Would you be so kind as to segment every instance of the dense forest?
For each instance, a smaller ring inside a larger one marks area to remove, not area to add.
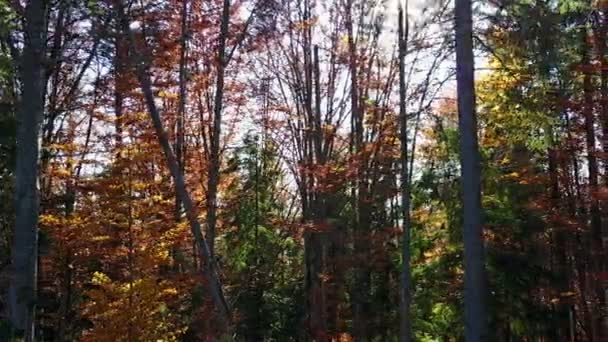
[[[608,342],[608,2],[604,0],[91,0],[0,0],[0,341],[329,341]]]

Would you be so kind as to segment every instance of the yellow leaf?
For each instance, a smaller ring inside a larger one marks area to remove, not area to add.
[[[109,277],[103,273],[101,272],[95,271],[93,275],[92,282],[95,285],[101,285],[109,283],[111,281]]]

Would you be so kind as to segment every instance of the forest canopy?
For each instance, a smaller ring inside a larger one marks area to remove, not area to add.
[[[539,341],[600,342],[608,340],[608,48],[608,2],[583,0],[509,1],[429,0],[0,0],[0,341],[314,341],[487,342]]]

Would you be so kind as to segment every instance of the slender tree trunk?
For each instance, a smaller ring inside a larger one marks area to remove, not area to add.
[[[16,215],[14,237],[12,248],[12,276],[9,288],[9,318],[14,328],[24,334],[26,341],[35,341],[35,331],[36,291],[38,248],[38,160],[39,150],[38,135],[40,122],[43,116],[45,87],[44,82],[44,69],[42,61],[45,52],[46,10],[46,0],[33,0],[28,2],[25,14],[25,42],[19,70],[22,84],[20,108],[18,119],[16,162],[16,180],[15,205]]]
[[[120,159],[122,146],[123,124],[122,126],[123,116],[123,107],[124,97],[123,93],[125,92],[124,85],[126,54],[126,48],[123,33],[117,31],[115,39],[114,73],[114,78],[115,82],[114,87],[114,103],[115,125],[115,140],[117,152],[117,159]]]
[[[184,154],[185,142],[185,134],[184,130],[187,95],[187,48],[188,26],[188,0],[183,0],[182,4],[181,23],[181,43],[179,65],[179,101],[176,126],[176,136],[175,149],[176,157],[180,170],[184,175],[185,169],[185,158]],[[182,205],[179,198],[176,195],[175,202],[175,221],[180,222],[182,218]],[[172,249],[174,264],[174,270],[181,272],[181,267],[177,261],[178,247],[174,246]]]
[[[408,168],[408,127],[406,99],[405,58],[407,51],[407,46],[409,30],[408,17],[408,1],[406,0],[405,5],[405,18],[403,13],[403,9],[399,5],[399,28],[398,33],[399,55],[399,98],[400,108],[399,113],[401,125],[400,131],[401,149],[401,174],[402,220],[403,237],[402,256],[403,262],[401,280],[400,307],[400,342],[411,342],[411,317],[410,313],[411,295],[411,281],[410,262],[411,254],[410,247],[411,231],[410,208],[410,180]]]
[[[608,62],[606,54],[607,48],[607,40],[606,36],[608,31],[608,7],[604,4],[597,34],[598,57],[600,60],[601,73],[600,71],[600,87],[601,95],[600,99],[601,103],[600,120],[602,128],[602,142],[604,166],[604,184],[608,187]],[[606,305],[608,291],[607,284],[599,284],[600,290],[600,308],[603,313],[603,317],[600,323],[601,333],[601,338],[608,339],[608,309]],[[603,226],[600,231],[600,245],[601,251],[597,258],[601,260],[600,268],[602,272],[606,272],[606,247],[605,240],[607,236],[606,230]],[[601,201],[602,218],[605,219],[608,212],[608,208],[606,208],[606,201]]]
[[[176,157],[182,171],[184,171],[184,140],[185,134],[184,130],[185,118],[185,110],[187,98],[187,48],[188,26],[188,0],[183,0],[181,19],[181,42],[179,66],[179,104],[177,121],[176,126],[176,143],[175,145]],[[181,204],[176,198],[176,210],[179,212]]]
[[[206,234],[209,244],[210,251],[212,258],[214,255],[214,245],[216,232],[217,214],[217,190],[219,182],[220,158],[220,145],[221,125],[223,105],[224,83],[225,69],[226,65],[225,52],[226,41],[228,37],[228,27],[230,16],[230,0],[224,0],[221,23],[217,59],[217,73],[214,106],[213,132],[211,137],[210,152],[210,165],[208,181],[207,198],[207,230]]]
[[[601,143],[604,154],[603,158],[604,160],[604,180],[605,184],[608,184],[608,62],[606,59],[607,41],[606,36],[608,29],[608,13],[607,9],[604,9],[599,25],[595,32],[595,36],[596,40],[598,57],[601,69],[600,74],[600,119],[602,130],[602,138]]]
[[[367,256],[369,245],[367,239],[369,231],[369,221],[366,186],[365,185],[364,158],[362,154],[363,140],[363,113],[360,105],[358,75],[358,63],[353,24],[353,0],[346,0],[346,25],[349,54],[349,66],[351,81],[351,105],[353,151],[357,160],[357,175],[355,185],[355,199],[356,213],[354,236],[354,255],[361,260]],[[355,277],[353,305],[353,325],[355,340],[366,341],[368,336],[368,320],[370,275],[369,267],[359,262],[355,268]]]
[[[312,33],[310,27],[307,31],[308,36],[306,40],[305,53],[309,54],[305,62],[307,91],[307,109],[309,116],[308,123],[311,129],[311,153],[314,157],[311,162],[315,167],[324,165],[326,160],[323,150],[321,123],[321,88],[318,46],[311,46]],[[331,273],[333,260],[329,259],[330,254],[334,254],[330,236],[337,232],[333,231],[328,232],[312,233],[316,236],[315,269],[315,280],[319,295],[319,308],[313,308],[317,317],[319,331],[324,335],[329,334],[336,325],[336,311],[333,303],[335,291],[335,281],[329,282],[324,281],[319,277],[320,273],[335,275]],[[314,209],[314,218],[315,224],[324,224],[327,218],[326,194],[316,189],[314,185],[311,190],[313,195],[312,202]],[[324,180],[311,175],[312,180],[318,184]],[[320,336],[321,340],[328,337]],[[315,104],[313,109],[313,94]],[[312,50],[312,56],[309,55]]]
[[[585,70],[583,73],[583,109],[587,154],[587,162],[589,178],[590,204],[591,232],[591,255],[592,271],[594,276],[601,271],[602,260],[599,260],[602,252],[602,235],[601,230],[602,223],[599,202],[596,196],[598,189],[598,165],[596,155],[596,148],[595,127],[593,97],[593,87],[591,75],[586,69],[590,65],[589,50],[587,43],[587,30],[585,26],[581,31],[582,56],[581,65]],[[592,286],[596,294],[598,305],[592,306],[592,322],[590,322],[592,329],[592,341],[599,341],[601,317],[600,310],[604,295],[599,281]]]
[[[467,342],[474,342],[487,341],[487,320],[485,304],[485,276],[483,234],[481,223],[481,175],[478,145],[474,82],[474,62],[472,38],[472,12],[470,0],[456,0],[455,9],[456,53],[457,71],[457,85],[461,163],[461,173],[463,204],[464,257],[465,274],[464,287],[465,315],[465,338]]]

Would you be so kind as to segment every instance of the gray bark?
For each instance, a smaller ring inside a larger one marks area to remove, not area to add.
[[[23,332],[27,341],[33,341],[35,337],[36,282],[37,276],[38,237],[38,162],[39,148],[38,137],[40,122],[43,116],[44,106],[43,98],[45,93],[44,70],[42,59],[44,55],[46,34],[46,1],[40,0],[33,0],[28,2],[25,15],[25,40],[20,69],[22,88],[21,100],[18,121],[16,161],[16,216],[14,238],[12,248],[12,268],[13,272],[9,288],[9,316],[14,328]]]
[[[472,38],[472,9],[470,0],[456,0],[455,7],[455,19],[458,109],[459,117],[460,147],[463,212],[464,256],[465,278],[464,282],[465,320],[465,338],[467,342],[487,341],[486,330],[487,322],[485,303],[485,280],[484,251],[481,221],[481,181],[480,160],[478,146],[474,82],[474,62]]]

